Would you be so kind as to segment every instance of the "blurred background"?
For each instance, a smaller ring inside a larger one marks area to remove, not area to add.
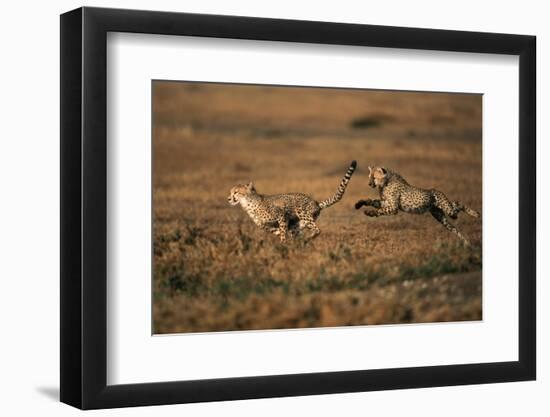
[[[468,249],[429,215],[405,214],[372,219],[352,207],[358,199],[378,197],[376,192],[368,187],[368,165],[382,165],[398,172],[413,185],[441,190],[452,200],[459,200],[482,212],[482,95],[196,83],[153,81],[154,311],[154,333],[166,333],[470,320],[481,320],[481,220],[462,215],[454,223],[475,245]],[[242,209],[227,204],[228,191],[234,184],[253,181],[259,193],[304,192],[319,201],[333,195],[351,159],[358,160],[358,167],[341,202],[322,212],[318,222],[322,234],[311,243],[299,239],[282,246],[276,238],[257,228]]]

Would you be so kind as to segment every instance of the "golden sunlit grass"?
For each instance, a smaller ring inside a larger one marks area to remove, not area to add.
[[[454,223],[475,246],[467,249],[429,215],[404,214],[382,218],[368,218],[352,207],[358,199],[377,196],[367,185],[367,164],[381,164],[400,172],[412,185],[443,190],[451,200],[460,200],[480,212],[482,208],[481,131],[481,97],[469,95],[399,93],[313,89],[290,89],[155,82],[153,93],[154,125],[154,228],[153,317],[155,333],[164,333],[444,321],[481,320],[481,220],[462,215]],[[358,160],[358,167],[341,202],[323,211],[318,222],[322,234],[310,243],[300,239],[282,245],[277,238],[258,229],[240,208],[227,204],[228,190],[237,183],[253,180],[259,193],[305,192],[319,201],[333,194],[351,159]]]

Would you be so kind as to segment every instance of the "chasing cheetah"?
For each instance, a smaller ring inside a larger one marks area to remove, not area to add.
[[[409,185],[407,181],[397,173],[383,167],[369,167],[369,185],[373,188],[378,188],[380,195],[380,200],[359,200],[355,205],[356,209],[366,206],[371,206],[375,209],[365,210],[365,215],[373,217],[398,214],[398,209],[408,213],[422,214],[429,211],[434,218],[450,231],[455,234],[469,247],[469,242],[447,218],[456,219],[459,212],[463,211],[469,215],[476,218],[480,216],[478,212],[457,201],[452,202],[440,191],[433,189],[428,190]]]
[[[319,217],[321,210],[331,206],[341,200],[352,175],[356,168],[356,161],[352,161],[335,194],[322,202],[318,202],[309,196],[301,193],[289,193],[273,195],[263,195],[258,193],[252,183],[237,185],[231,189],[228,200],[231,205],[240,204],[258,227],[279,236],[280,242],[286,242],[287,232],[295,235],[302,229],[307,228],[313,231],[310,240],[318,236],[321,231],[314,221]]]

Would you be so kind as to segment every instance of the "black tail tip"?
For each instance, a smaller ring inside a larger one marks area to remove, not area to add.
[[[350,165],[352,167],[355,169],[357,165],[357,164],[356,160],[353,160]]]

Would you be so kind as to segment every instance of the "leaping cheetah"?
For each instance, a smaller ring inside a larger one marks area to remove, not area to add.
[[[280,242],[285,242],[288,232],[295,234],[302,229],[309,228],[312,232],[310,239],[317,237],[321,232],[315,222],[320,214],[321,210],[331,206],[341,200],[350,179],[356,168],[356,161],[352,161],[335,194],[322,202],[318,202],[309,196],[301,193],[289,193],[274,195],[263,195],[258,193],[252,183],[237,185],[231,189],[228,200],[231,205],[240,204],[258,227],[279,236]]]
[[[479,213],[458,201],[451,202],[442,192],[434,189],[424,189],[409,185],[407,181],[397,173],[383,167],[369,167],[369,185],[373,188],[378,188],[381,200],[359,200],[355,205],[356,209],[366,206],[371,206],[375,209],[366,210],[365,215],[373,217],[398,214],[398,209],[408,213],[424,213],[429,211],[434,218],[450,231],[458,236],[469,247],[469,242],[447,218],[456,219],[459,212],[463,211],[472,217],[479,218]]]

